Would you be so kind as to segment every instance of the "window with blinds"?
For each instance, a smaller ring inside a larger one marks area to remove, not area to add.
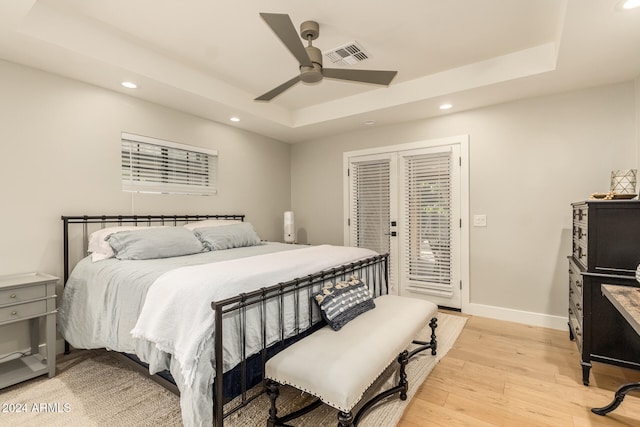
[[[123,191],[134,192],[175,194],[208,195],[217,194],[217,151],[200,148],[133,134],[122,133],[121,144],[121,174]]]
[[[404,156],[404,177],[403,182],[405,194],[404,203],[406,237],[404,247],[405,267],[405,275],[410,281],[410,287],[430,289],[440,293],[448,293],[451,289],[452,261],[451,244],[452,225],[451,202],[451,151]]]
[[[352,207],[351,217],[353,221],[351,225],[352,239],[356,246],[370,249],[382,254],[390,252],[388,235],[390,231],[390,159],[377,160],[352,163],[350,167]]]

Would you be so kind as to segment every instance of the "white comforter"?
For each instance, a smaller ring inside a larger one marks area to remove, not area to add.
[[[376,255],[373,251],[361,248],[321,245],[293,251],[273,253],[242,259],[180,268],[166,272],[155,281],[148,291],[144,305],[132,334],[136,338],[151,342],[159,349],[172,355],[173,362],[179,364],[183,385],[181,392],[181,403],[183,419],[186,426],[197,425],[211,426],[213,420],[211,387],[213,382],[213,337],[214,315],[209,303],[292,279]],[[225,321],[225,366],[232,367],[240,361],[241,355],[233,344],[234,338]],[[247,356],[260,350],[261,340],[248,340]],[[293,329],[290,324],[284,328]]]

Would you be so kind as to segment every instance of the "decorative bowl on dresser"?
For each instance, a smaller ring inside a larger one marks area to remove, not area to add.
[[[0,363],[0,389],[47,373],[50,378],[55,375],[56,343],[56,298],[55,289],[58,278],[47,274],[39,273],[28,273],[8,276],[0,276],[0,325],[7,325],[22,321],[30,321],[30,353],[19,358]],[[46,359],[39,354],[39,321],[42,316],[45,320]]]
[[[572,254],[569,258],[569,327],[570,339],[575,340],[581,355],[581,364],[584,384],[588,385],[592,361],[611,364],[640,370],[640,340],[635,332],[606,298],[602,294],[601,285],[605,284],[640,287],[635,278],[636,269],[640,263],[640,200],[590,200],[573,203],[573,233]]]

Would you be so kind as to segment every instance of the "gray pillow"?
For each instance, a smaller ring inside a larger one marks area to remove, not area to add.
[[[206,251],[202,244],[191,231],[182,227],[158,227],[138,230],[118,232],[109,235],[106,239],[113,249],[115,253],[116,258],[123,260],[140,260],[173,257],[188,255]]]
[[[247,222],[211,227],[197,228],[193,230],[196,235],[209,251],[221,250],[239,247],[253,246],[261,244],[261,240],[254,230],[252,225]]]

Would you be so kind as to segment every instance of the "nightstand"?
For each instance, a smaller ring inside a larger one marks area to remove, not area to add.
[[[31,348],[30,355],[0,363],[0,389],[47,373],[50,379],[55,375],[56,341],[56,300],[55,289],[58,278],[47,274],[39,273],[28,273],[8,276],[0,276],[0,326],[22,321],[30,321],[30,338]],[[39,354],[39,322],[41,317],[45,319],[46,329],[46,359]]]

